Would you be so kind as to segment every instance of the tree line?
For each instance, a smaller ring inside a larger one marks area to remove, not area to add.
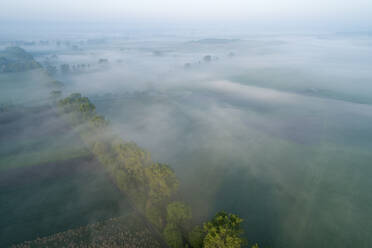
[[[169,165],[152,161],[149,153],[132,142],[125,142],[121,139],[107,135],[109,123],[103,116],[97,114],[95,105],[87,98],[78,93],[74,93],[67,97],[58,101],[58,108],[68,117],[72,124],[81,127],[81,135],[87,140],[92,152],[105,168],[114,184],[125,194],[131,203],[161,234],[170,248],[240,248],[247,244],[243,237],[243,230],[241,224],[243,220],[236,215],[222,211],[216,214],[213,219],[201,225],[193,226],[192,221],[192,215],[191,208],[185,203],[180,200],[181,198],[177,193],[179,185],[179,181],[174,171]],[[252,248],[259,248],[255,244]]]

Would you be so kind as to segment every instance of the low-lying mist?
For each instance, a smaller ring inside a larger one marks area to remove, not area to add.
[[[191,205],[196,219],[205,220],[221,209],[239,214],[243,219],[247,238],[271,247],[339,247],[366,247],[372,243],[370,235],[372,229],[371,212],[372,200],[371,189],[372,105],[372,40],[370,36],[342,35],[292,35],[288,36],[253,36],[230,39],[191,39],[183,37],[161,37],[152,39],[109,39],[92,42],[78,42],[70,49],[53,45],[31,50],[40,63],[57,67],[54,77],[64,83],[63,94],[78,92],[89,97],[96,106],[98,112],[107,118],[116,132],[125,140],[135,142],[150,152],[154,160],[169,163],[181,179],[181,191]],[[21,92],[37,100],[39,91]],[[61,65],[67,64],[70,70],[62,72]]]

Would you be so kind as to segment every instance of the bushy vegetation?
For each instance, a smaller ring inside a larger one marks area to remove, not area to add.
[[[169,201],[178,188],[178,181],[172,169],[167,164],[156,163],[151,160],[149,153],[145,151],[132,142],[125,142],[120,139],[110,140],[112,139],[98,139],[91,141],[92,152],[105,167],[111,176],[118,188],[129,197],[135,207],[144,214],[148,208],[156,208],[162,205],[166,206]],[[88,122],[92,124],[90,132],[101,132],[103,127],[107,126],[107,122],[103,117],[96,114],[94,106],[87,97],[82,97],[81,94],[75,93],[59,101],[59,105],[64,113],[70,114],[74,124],[79,124]]]
[[[236,215],[232,214],[228,214],[225,212],[218,212],[212,220],[204,224],[204,230],[206,234],[203,241],[203,247],[207,248],[224,247],[233,248],[237,248],[241,247],[244,243],[242,236],[243,231],[240,224],[244,221]]]
[[[33,56],[29,54],[24,50],[22,48],[16,47],[9,47],[2,51],[0,53],[0,73],[19,72],[30,70],[34,69],[41,68],[40,64],[34,60]]]
[[[191,246],[191,247],[196,248],[202,248],[203,246],[203,240],[205,236],[205,232],[203,228],[199,226],[196,226],[189,232],[188,237],[188,241]]]
[[[188,223],[191,218],[191,210],[188,206],[183,203],[179,202],[171,202],[167,207],[167,224],[164,230],[163,234],[166,241],[170,247],[183,247],[185,234],[188,227]]]
[[[87,97],[82,97],[80,93],[75,93],[70,95],[70,96],[59,101],[58,104],[61,108],[64,113],[70,114],[71,118],[74,123],[72,124],[80,124],[88,122],[89,123],[96,127],[105,127],[108,123],[103,116],[97,115],[95,109],[95,105],[91,103]]]
[[[164,238],[166,242],[170,247],[175,248],[182,248],[183,246],[183,239],[182,234],[179,229],[175,225],[171,224],[167,224],[167,226],[165,227],[163,232]]]
[[[107,169],[119,189],[129,197],[136,208],[143,213],[147,212],[156,211],[155,209],[168,202],[176,191],[178,187],[178,181],[173,171],[168,165],[152,162],[149,153],[143,150],[134,143],[130,142],[121,142],[97,141],[93,146],[93,152],[99,160]],[[162,227],[161,223],[163,220],[153,221],[157,226]]]

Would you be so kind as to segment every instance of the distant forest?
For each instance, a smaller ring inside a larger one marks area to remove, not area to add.
[[[0,73],[11,72],[20,72],[29,70],[34,69],[41,68],[40,64],[34,60],[33,56],[28,53],[21,48],[17,47],[9,47],[2,51],[0,53]]]

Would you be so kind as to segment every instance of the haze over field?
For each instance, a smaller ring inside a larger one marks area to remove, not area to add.
[[[91,142],[95,139],[121,139],[134,142],[151,153],[152,161],[170,164],[180,181],[180,189],[174,198],[190,204],[193,222],[200,223],[208,220],[221,210],[237,214],[243,219],[244,236],[250,245],[257,243],[262,247],[371,247],[372,217],[372,166],[372,38],[371,19],[372,3],[368,1],[257,1],[135,1],[19,1],[0,3],[0,114],[0,202],[8,202],[0,208],[0,246],[6,246],[80,227],[117,217],[131,215],[130,197],[123,197],[100,165],[106,163],[92,156]],[[95,112],[109,120],[110,131],[86,135],[87,124],[74,125],[69,121],[70,115],[58,110],[58,100],[78,91],[95,105]],[[31,57],[14,46],[24,49]]]

